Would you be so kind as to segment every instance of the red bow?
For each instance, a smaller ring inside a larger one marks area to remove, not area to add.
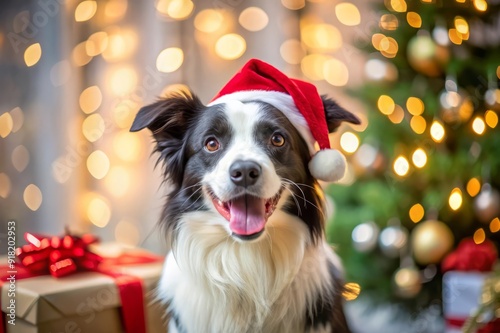
[[[497,250],[495,246],[491,241],[487,240],[480,244],[476,244],[472,239],[468,238],[462,240],[454,251],[444,258],[442,262],[442,271],[444,272],[452,270],[465,271],[480,271],[484,272],[491,271],[498,256]]]
[[[21,265],[33,274],[39,275],[48,273],[57,278],[79,271],[86,270],[95,270],[103,258],[98,255],[88,250],[88,246],[98,241],[95,236],[88,234],[79,237],[68,234],[61,237],[52,237],[25,233],[25,239],[30,244],[17,248],[17,255],[20,261]]]

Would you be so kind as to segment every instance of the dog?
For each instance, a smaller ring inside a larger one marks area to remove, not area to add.
[[[131,128],[131,132],[149,128],[156,143],[155,149],[164,168],[164,175],[171,188],[160,220],[170,238],[173,250],[167,256],[159,287],[159,297],[168,304],[170,333],[235,332],[350,332],[342,306],[343,274],[340,261],[324,237],[324,195],[317,180],[310,171],[311,147],[285,107],[274,99],[259,98],[260,90],[252,90],[249,96],[242,98],[239,93],[226,95],[205,106],[193,92],[173,94],[140,109]],[[343,121],[358,125],[359,119],[326,96],[320,96],[321,113],[329,132],[334,132]],[[279,96],[294,102],[282,91]],[[261,67],[270,65],[253,60]]]

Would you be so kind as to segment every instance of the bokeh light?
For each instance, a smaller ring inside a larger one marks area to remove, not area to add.
[[[79,103],[80,107],[84,113],[89,114],[95,111],[100,107],[102,100],[102,94],[98,86],[90,86],[82,91],[79,98]]]
[[[354,4],[346,2],[338,3],[335,7],[335,13],[338,20],[343,24],[347,26],[354,26],[359,25],[361,21],[361,17],[360,13],[358,9]]]
[[[390,96],[386,95],[382,95],[378,98],[377,105],[377,106],[379,110],[382,114],[389,115],[393,113],[395,108],[395,103],[393,99]]]
[[[413,116],[410,121],[410,126],[412,129],[416,134],[420,134],[424,133],[427,125],[425,119],[421,116]]]
[[[408,160],[403,156],[401,155],[395,159],[393,166],[393,168],[395,172],[398,176],[405,176],[408,174],[410,167]]]
[[[82,132],[85,138],[90,142],[94,142],[101,138],[104,133],[105,129],[105,122],[101,115],[96,113],[86,117],[82,124]]]
[[[342,45],[342,36],[340,32],[337,28],[332,25],[328,24],[309,24],[301,29],[301,37],[306,46],[313,49],[328,51],[334,51],[339,50]]]
[[[11,114],[8,112],[6,112],[1,115],[0,116],[0,137],[5,138],[12,132],[14,123]]]
[[[138,43],[138,39],[137,32],[131,28],[125,28],[111,27],[106,30],[108,35],[108,44],[105,50],[103,51],[102,56],[106,61],[110,62],[114,62],[126,59],[133,55],[137,49]]]
[[[24,114],[21,108],[20,107],[16,107],[10,111],[11,121],[12,119],[12,125],[11,130],[14,134],[15,133],[21,129],[24,123]],[[0,137],[1,135],[1,130],[2,122],[0,119]]]
[[[109,171],[110,163],[108,156],[104,152],[100,150],[96,150],[89,155],[87,159],[86,165],[89,172],[93,177],[97,179],[101,179],[105,177]]]
[[[347,301],[351,301],[356,299],[359,295],[361,291],[361,288],[359,284],[354,282],[345,283],[342,294],[343,298]]]
[[[406,106],[410,114],[417,116],[421,115],[424,111],[424,105],[423,101],[419,98],[415,97],[409,97],[406,102]]]
[[[29,46],[28,46],[24,53],[24,60],[26,64],[26,66],[30,67],[35,65],[36,64],[37,64],[41,57],[42,53],[42,49],[40,43],[35,43]]]
[[[123,96],[132,93],[135,88],[136,88],[138,80],[137,74],[133,67],[126,65],[122,66],[124,67],[115,68],[111,69],[107,78],[108,85],[113,93],[119,96]]]
[[[418,168],[422,168],[426,165],[427,161],[427,155],[423,149],[421,148],[417,148],[412,155],[412,161],[414,165]]]
[[[415,12],[408,12],[406,17],[409,25],[414,28],[420,28],[422,24],[422,20],[419,14]]]
[[[475,197],[480,191],[481,189],[481,185],[480,181],[476,178],[471,178],[467,183],[467,184],[466,188],[468,193],[471,197]]]
[[[445,130],[443,126],[439,121],[435,120],[432,124],[430,129],[430,133],[432,138],[434,141],[439,143],[440,142],[444,139],[445,135]]]
[[[75,10],[75,21],[78,22],[82,22],[90,20],[95,14],[97,10],[97,5],[96,1],[87,0],[79,3]]]
[[[424,208],[421,204],[417,203],[410,208],[409,212],[409,216],[412,221],[412,222],[417,223],[422,220],[425,214],[425,212]]]
[[[239,58],[245,53],[246,49],[246,43],[245,39],[241,36],[237,34],[232,33],[224,35],[218,39],[215,45],[215,51],[217,55],[223,59],[230,60],[234,60]]]
[[[490,230],[492,233],[496,233],[496,232],[500,231],[500,219],[497,217],[496,217],[490,222],[489,226]]]
[[[485,232],[483,228],[479,228],[479,229],[475,231],[473,235],[473,239],[476,244],[480,244],[484,242],[486,238],[486,236]]]
[[[485,113],[485,121],[487,125],[491,128],[495,128],[497,125],[499,120],[496,112],[492,110],[487,110]]]
[[[479,116],[475,118],[472,123],[472,128],[475,133],[479,135],[482,135],[484,132],[486,128],[485,122],[484,121],[482,117]]]
[[[269,19],[265,11],[260,8],[256,7],[248,7],[242,11],[240,15],[238,20],[242,27],[243,27],[249,31],[255,32],[264,29],[268,25]]]
[[[395,124],[399,124],[400,123],[404,120],[405,114],[403,108],[399,105],[395,105],[394,110],[388,117],[391,122]]]
[[[141,144],[140,138],[137,134],[126,131],[121,131],[114,136],[113,141],[113,151],[118,157],[124,161],[130,162],[135,161],[139,158],[141,150],[142,145]]]
[[[104,180],[106,187],[111,194],[116,197],[122,197],[126,195],[130,187],[131,181],[131,176],[129,172],[125,167],[121,166],[113,166],[109,171]]]
[[[202,32],[208,33],[212,33],[217,31],[223,26],[224,17],[221,12],[213,9],[206,9],[199,12],[196,16],[194,21],[194,25],[196,29]]]
[[[79,67],[84,66],[90,62],[93,58],[93,57],[88,55],[86,50],[86,46],[87,42],[85,41],[76,45],[72,52],[71,58],[74,65]]]
[[[43,196],[41,190],[36,185],[32,184],[29,184],[25,189],[23,194],[23,198],[26,205],[29,209],[33,211],[37,211],[41,205],[43,200]]]
[[[11,157],[14,168],[19,172],[21,172],[25,170],[25,169],[28,165],[30,160],[30,155],[28,149],[23,145],[19,145],[12,151],[12,155]]]
[[[462,196],[462,191],[458,188],[454,188],[450,194],[448,202],[451,209],[455,211],[459,209],[461,206],[463,201]]]
[[[177,20],[187,19],[191,14],[194,8],[194,3],[189,0],[158,0],[156,4],[156,8],[160,14],[165,15]]]
[[[289,39],[282,43],[280,50],[281,57],[288,63],[294,65],[298,65],[306,54],[306,51],[302,44],[299,40],[293,39]]]
[[[96,195],[90,199],[87,209],[87,217],[91,223],[98,227],[103,228],[108,224],[111,217],[111,210],[109,202],[104,198],[100,196]]]
[[[98,55],[104,52],[106,49],[108,45],[108,36],[106,32],[102,31],[94,33],[87,39],[85,46],[85,49],[88,56],[93,57]]]
[[[5,199],[10,195],[11,189],[11,183],[10,179],[7,174],[3,173],[0,173],[0,197],[4,199]]]
[[[305,0],[281,0],[282,5],[286,8],[292,10],[298,10],[304,7],[305,5]]]
[[[180,68],[184,60],[184,54],[182,49],[175,47],[171,47],[165,49],[160,52],[156,60],[156,66],[159,72],[170,73],[175,71]]]
[[[301,64],[301,69],[304,75],[311,80],[320,80],[324,79],[324,72],[325,64],[327,60],[331,59],[331,57],[321,54],[309,54],[302,59]]]
[[[324,63],[323,75],[325,80],[329,83],[334,86],[342,86],[346,85],[349,79],[349,72],[347,66],[341,61],[335,58],[331,58]]]
[[[360,142],[358,137],[354,133],[347,131],[342,134],[340,140],[340,144],[343,150],[348,153],[353,153],[358,149]]]

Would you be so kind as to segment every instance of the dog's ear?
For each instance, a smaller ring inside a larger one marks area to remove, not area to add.
[[[354,124],[359,124],[361,123],[358,117],[346,110],[340,106],[333,100],[324,95],[321,96],[323,103],[329,132],[331,133],[335,131],[341,124],[344,121]]]
[[[185,162],[186,143],[185,136],[189,126],[198,113],[204,106],[200,100],[193,93],[188,92],[170,95],[169,97],[163,98],[152,104],[141,108],[137,114],[130,129],[131,133],[147,128],[151,131],[156,142],[156,146],[155,151],[160,152],[159,162],[163,160],[167,177],[173,180],[182,180],[182,176]]]

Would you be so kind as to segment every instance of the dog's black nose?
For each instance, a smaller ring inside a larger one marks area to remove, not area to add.
[[[260,176],[261,172],[261,166],[257,163],[253,161],[249,161],[237,160],[231,166],[229,171],[231,179],[235,185],[246,187],[250,186],[255,184]]]

